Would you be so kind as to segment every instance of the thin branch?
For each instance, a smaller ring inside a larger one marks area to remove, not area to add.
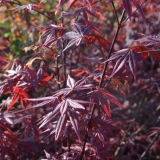
[[[116,40],[122,25],[123,19],[125,14],[125,10],[123,10],[122,15],[120,20],[119,25],[118,27],[115,35],[110,48],[108,58],[106,59],[109,59],[113,50]],[[107,61],[104,65],[104,67],[100,81],[99,86],[100,87],[102,87],[102,85],[104,78],[105,72],[107,68],[109,62]]]
[[[123,19],[125,14],[125,10],[123,10],[119,25],[117,29],[117,31],[113,40],[109,51],[109,55],[107,59],[111,58],[110,57],[115,43],[120,30]],[[85,136],[85,140],[83,146],[81,155],[80,160],[84,159],[83,158],[84,153],[86,144],[88,137],[88,131]],[[106,69],[108,65],[108,62],[106,62],[104,68],[101,78],[99,85],[100,88],[102,85],[102,84],[104,77]],[[91,123],[95,108],[96,105],[94,104],[92,108],[91,116],[88,124],[88,129]]]
[[[64,80],[63,87],[66,87],[67,76],[66,75],[66,51],[63,52],[63,51],[65,47],[65,43],[63,40],[62,45],[62,52],[61,53],[63,61],[63,66],[64,64],[63,68]],[[62,15],[61,19],[61,23],[64,24],[64,19]],[[61,12],[63,12],[63,6],[61,9]]]
[[[82,150],[81,155],[79,160],[83,160],[83,156],[84,154],[85,148],[87,141],[88,137],[88,133],[86,132],[85,136],[85,140],[84,141]]]
[[[143,153],[140,158],[140,160],[141,160],[146,156],[150,149],[153,145],[155,141],[159,138],[160,134],[160,132],[158,132],[155,136],[152,141],[148,146],[147,148]]]
[[[59,77],[59,69],[58,62],[59,60],[57,55],[56,60],[56,65],[57,77],[58,84],[58,88],[60,91],[60,86],[59,79],[60,75]]]
[[[133,14],[137,11],[138,11],[137,7],[132,13],[131,16],[133,16]],[[148,1],[146,0],[145,0],[139,5],[141,6],[146,2]],[[128,16],[123,22],[122,26],[129,18]]]
[[[85,148],[87,142],[88,136],[88,130],[87,132],[88,129],[86,129],[85,140],[84,141],[82,150],[81,155],[79,160],[83,160],[83,159]],[[87,126],[88,126],[89,129],[89,126],[91,126],[92,118],[94,113],[95,107],[95,103],[92,108],[91,115],[90,119]]]
[[[112,6],[116,17],[118,27],[120,25],[117,13],[113,0],[112,2]]]

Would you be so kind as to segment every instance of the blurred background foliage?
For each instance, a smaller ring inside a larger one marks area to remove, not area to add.
[[[40,3],[40,1],[24,0],[18,1],[14,0],[13,3],[6,3],[6,5],[1,5],[0,8],[0,34],[1,42],[5,39],[9,45],[10,46],[7,51],[7,54],[12,54],[12,57],[17,57],[15,56],[21,57],[25,56],[25,51],[22,49],[26,46],[31,45],[35,45],[37,42],[39,38],[39,32],[37,28],[39,26],[47,23],[48,19],[40,13],[46,14],[50,19],[54,19],[55,17],[54,10],[51,9],[55,8],[55,4],[56,6],[56,1],[47,0],[41,4],[41,10],[44,12],[38,11],[40,12],[33,11],[33,13],[28,12],[23,10],[16,12],[18,11],[13,11],[12,9],[19,6],[19,5],[23,5],[31,3]],[[3,42],[3,50],[5,44]]]

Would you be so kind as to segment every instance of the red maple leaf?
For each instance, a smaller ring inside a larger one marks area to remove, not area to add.
[[[103,48],[107,53],[108,51],[108,49],[110,45],[109,41],[106,40],[106,39],[99,35],[93,34],[94,35],[83,36],[83,39],[84,37],[87,41],[87,43],[88,45],[93,44],[96,42],[98,42]]]
[[[23,99],[27,98],[25,99],[29,98],[29,96],[23,88],[17,87],[13,87],[13,94],[14,92],[13,97],[11,104],[8,106],[8,110],[11,110],[15,103],[19,101],[17,100],[19,100],[23,108],[25,108],[25,106],[26,100]],[[11,94],[11,91],[7,91],[9,92],[6,92],[6,94]]]

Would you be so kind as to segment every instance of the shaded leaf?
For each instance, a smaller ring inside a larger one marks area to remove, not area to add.
[[[110,102],[120,107],[120,108],[124,108],[124,107],[118,100],[118,99],[108,92],[105,91],[99,88],[93,93],[93,94],[91,98],[91,101],[96,103],[96,101],[99,101],[101,104],[104,110],[108,117],[111,117],[111,115]]]
[[[75,80],[68,75],[67,84],[68,87],[73,88],[74,88],[75,82]]]
[[[115,52],[115,54],[113,55],[106,61],[105,62],[111,61],[115,63],[114,67],[113,65],[113,70],[111,75],[110,78],[111,78],[117,74],[126,70],[127,72],[128,70],[128,66],[129,68],[132,73],[134,77],[135,82],[136,80],[137,71],[138,65],[138,60],[141,61],[145,61],[145,60],[140,53],[135,52],[134,49],[130,48],[131,49],[123,49],[119,51]]]
[[[58,140],[62,133],[65,127],[67,120],[67,116],[65,113],[62,117],[61,115],[57,123],[55,131],[55,140]]]
[[[132,10],[132,8],[130,0],[122,0],[123,5],[127,14],[128,14],[129,18],[131,18]]]

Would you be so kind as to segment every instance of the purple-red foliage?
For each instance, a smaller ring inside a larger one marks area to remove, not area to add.
[[[77,0],[59,0],[56,3],[48,0],[34,3],[30,1],[25,4],[18,0],[13,1],[7,0],[1,0],[0,3],[5,11],[7,18],[14,22],[11,26],[12,34],[15,32],[15,37],[5,38],[5,34],[0,35],[0,95],[1,99],[0,108],[0,160],[10,159],[15,160],[34,159],[55,160],[109,160],[113,159],[122,160],[133,160],[149,158],[155,160],[160,152],[160,130],[159,126],[160,122],[160,68],[159,64],[160,60],[160,37],[158,32],[160,24],[158,15],[160,14],[159,0],[115,0],[101,1],[85,0],[81,1]],[[16,57],[11,46],[11,41],[18,37],[22,40],[26,38],[24,50],[26,55],[22,57]],[[27,36],[22,34],[21,30],[27,34]],[[41,23],[39,18],[43,19]]]

